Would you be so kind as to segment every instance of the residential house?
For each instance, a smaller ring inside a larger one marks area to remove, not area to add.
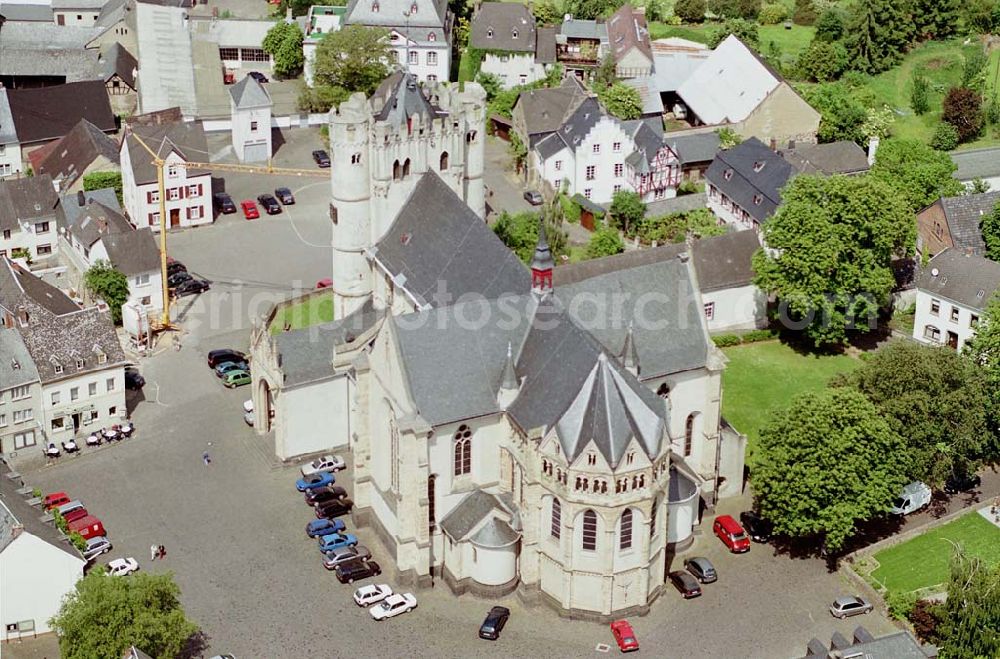
[[[688,120],[693,125],[727,126],[745,138],[754,137],[776,148],[792,144],[815,142],[821,115],[801,98],[788,83],[757,54],[734,35],[730,35],[696,68],[678,88],[676,93],[683,107],[675,108],[675,115]]]
[[[125,418],[124,368],[126,361],[109,312],[98,307],[82,308],[61,291],[4,257],[0,262],[0,309],[5,327],[14,329],[20,334],[40,379],[44,431],[52,442],[65,441],[88,427],[98,428],[120,422]]]
[[[129,286],[128,304],[141,306],[149,312],[163,310],[161,266],[159,248],[149,228],[135,229],[122,214],[115,191],[109,188],[85,192],[81,191],[60,197],[60,226],[66,228],[61,237],[60,253],[77,290],[85,297],[86,288],[83,279],[87,270],[98,261],[106,261],[127,277]]]
[[[231,130],[232,145],[238,159],[242,162],[269,162],[272,154],[272,132],[271,109],[273,104],[270,95],[259,82],[249,75],[230,87],[232,125]]]
[[[116,121],[111,109],[104,83],[98,79],[45,87],[13,89],[7,90],[7,96],[23,162],[31,152],[67,135],[84,118],[103,132],[112,133],[117,131]]]
[[[101,29],[93,26],[61,26],[51,22],[11,22],[2,26],[3,36],[0,40],[0,84],[10,90],[25,87],[49,86],[100,79],[99,51],[86,46],[100,35]]]
[[[689,247],[697,278],[697,287],[701,294],[703,308],[709,332],[713,334],[762,328],[767,325],[767,295],[753,283],[755,274],[752,267],[752,257],[761,247],[756,231],[732,231],[724,235],[696,240],[690,243]]]
[[[0,403],[0,455],[7,457],[36,446],[44,446],[46,436],[42,424],[43,416],[40,378],[31,357],[21,337],[15,329],[0,327]]]
[[[520,93],[512,109],[512,126],[522,143],[530,149],[543,139],[556,132],[577,107],[590,95],[587,89],[577,78],[571,76],[564,79],[558,87],[529,90]]]
[[[828,648],[825,644],[816,638],[811,639],[807,645],[807,654],[800,659],[846,659],[850,658],[865,659],[933,659],[939,655],[936,646],[922,644],[908,631],[900,631],[876,638],[864,626],[859,626],[854,629],[852,638],[848,639],[839,632],[834,632]]]
[[[10,176],[20,174],[24,169],[18,140],[10,108],[6,89],[0,87],[0,179]]]
[[[863,149],[850,139],[821,144],[797,144],[778,152],[794,167],[797,173],[826,176],[839,175],[853,176],[867,172],[869,168],[869,156]]]
[[[918,274],[915,281],[916,293],[913,338],[926,343],[947,345],[959,351],[974,336],[976,327],[992,296],[1000,285],[1000,263],[953,248],[947,248],[932,257]]]
[[[102,68],[103,78],[113,111],[118,116],[126,116],[134,114],[138,101],[136,77],[138,69],[138,62],[132,53],[119,43],[115,42],[106,46],[101,50],[100,61]]]
[[[567,15],[555,36],[558,62],[563,65],[564,69],[578,77],[582,78],[598,66],[609,49],[609,43],[607,26],[603,21],[574,19],[571,15]]]
[[[715,131],[679,134],[669,133],[664,135],[664,140],[678,156],[681,164],[682,178],[687,181],[700,181],[721,148],[719,134]]]
[[[713,52],[705,44],[675,37],[654,40],[651,44],[654,62],[651,85],[659,92],[664,109],[673,115],[685,116],[685,108],[676,91]]]
[[[485,2],[479,6],[471,21],[470,47],[484,52],[480,71],[497,76],[506,88],[531,83],[546,77],[545,65],[536,60],[536,29],[535,20],[528,6],[519,3]]]
[[[19,1],[1,0],[0,5],[0,15],[3,19],[0,23],[5,22],[9,24],[27,22],[44,23],[49,24],[53,23],[53,15],[51,3],[38,3]]]
[[[791,164],[756,138],[753,137],[732,148],[719,152],[705,174],[708,196],[708,206],[722,222],[740,229],[752,229],[759,231],[764,222],[775,212],[781,201],[780,190],[796,172]]]
[[[100,49],[114,43],[119,43],[130,53],[137,54],[137,48],[135,0],[106,0],[93,26],[98,29],[97,34],[86,44],[87,48]]]
[[[964,184],[970,190],[977,181],[981,181],[989,186],[988,191],[1000,191],[1000,148],[996,147],[967,150],[952,152],[950,156],[957,169],[953,174],[953,177]]]
[[[139,139],[160,158],[164,159],[164,183],[166,194],[167,228],[196,226],[211,223],[213,218],[211,199],[211,173],[205,169],[189,168],[178,163],[208,163],[209,157],[206,138],[200,123],[175,122],[151,126],[130,125],[120,146],[124,206],[131,223],[138,228],[149,227],[155,232],[160,230],[160,208],[156,169],[150,153],[140,143]]]
[[[64,137],[31,154],[35,175],[49,175],[60,192],[67,193],[83,189],[83,177],[91,172],[106,171],[120,171],[118,147],[118,142],[86,119],[82,119]]]
[[[96,22],[104,5],[107,0],[51,0],[52,10],[56,24],[62,26],[72,25],[87,26],[93,26]]]
[[[39,510],[29,505],[23,495],[16,490],[23,485],[19,478],[16,482],[10,479],[11,471],[5,467],[0,475],[0,590],[3,594],[2,621],[5,631],[5,643],[52,632],[50,621],[59,611],[64,599],[74,591],[77,581],[83,577],[86,562],[79,553],[53,525],[42,521]]]
[[[346,7],[321,5],[312,5],[309,10],[304,30],[304,37],[302,46],[304,62],[303,78],[308,86],[313,87],[314,58],[316,50],[320,42],[327,33],[338,31],[342,27]]]
[[[54,259],[58,249],[58,239],[56,215],[57,196],[50,176],[46,175],[0,181],[0,257],[16,258],[20,255],[26,255],[29,261],[44,264]]]
[[[451,67],[451,45],[454,17],[449,10],[447,0],[349,0],[344,21],[346,25],[361,25],[386,29],[390,32],[390,44],[398,63],[405,65],[407,71],[413,75],[421,82],[448,81]]]
[[[654,64],[649,34],[644,10],[638,10],[626,3],[607,19],[607,32],[610,51],[615,61],[617,77],[623,79],[650,77]]]
[[[920,256],[932,257],[945,249],[952,248],[960,252],[983,256],[986,252],[980,224],[984,215],[991,213],[1000,201],[1000,190],[979,194],[970,194],[951,197],[942,197],[917,213],[917,251]]]

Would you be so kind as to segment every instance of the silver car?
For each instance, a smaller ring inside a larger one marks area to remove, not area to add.
[[[328,570],[334,570],[339,564],[356,559],[367,560],[371,558],[371,551],[366,547],[358,545],[351,547],[343,547],[324,553],[323,566]]]
[[[870,613],[873,609],[873,605],[863,598],[854,596],[838,598],[830,607],[830,611],[833,616],[840,619]]]
[[[86,545],[82,553],[85,560],[91,560],[99,555],[109,552],[113,548],[111,542],[104,536],[98,536],[86,540]]]

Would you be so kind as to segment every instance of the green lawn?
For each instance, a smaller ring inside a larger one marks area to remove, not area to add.
[[[822,389],[836,374],[853,370],[861,363],[848,355],[811,355],[800,353],[778,340],[725,348],[724,353],[730,361],[723,375],[723,414],[729,423],[748,436],[751,450],[759,435],[759,431],[774,412],[787,406],[796,394]]]
[[[815,27],[808,26],[793,25],[791,29],[786,29],[782,24],[759,26],[759,40],[762,53],[768,53],[767,43],[772,42],[778,46],[783,54],[790,55],[796,58],[811,42],[815,33]]]
[[[874,557],[880,565],[871,575],[873,580],[890,590],[904,593],[945,583],[949,574],[949,562],[953,552],[953,542],[961,544],[970,555],[976,556],[992,565],[1000,563],[1000,529],[985,519],[977,512],[971,512],[956,520],[895,546],[876,553]]]
[[[333,293],[312,296],[305,301],[285,307],[276,314],[270,328],[272,333],[282,332],[286,325],[290,325],[290,329],[299,329],[322,323],[329,322],[334,319],[333,300]]]

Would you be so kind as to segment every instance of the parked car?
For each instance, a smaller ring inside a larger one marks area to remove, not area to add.
[[[316,505],[314,509],[317,518],[328,518],[330,519],[342,516],[349,513],[353,506],[353,501],[349,499],[336,499]]]
[[[78,533],[85,539],[108,535],[101,520],[92,515],[88,515],[68,523],[68,529]]]
[[[257,71],[251,71],[246,75],[256,80],[259,84],[264,84],[269,82],[268,78],[262,73]]]
[[[315,538],[334,533],[338,533],[344,531],[346,527],[343,521],[339,520],[317,519],[308,523],[306,527],[306,533],[308,537]]]
[[[640,648],[631,625],[625,620],[615,620],[610,625],[613,636],[621,652],[627,652],[636,651]]]
[[[315,287],[318,290],[332,287],[333,283],[332,278],[324,278],[317,281]]]
[[[306,503],[313,506],[325,504],[326,502],[334,500],[342,500],[347,498],[347,491],[342,487],[334,485],[320,488],[313,488],[306,491],[304,497]]]
[[[274,196],[265,193],[258,196],[257,200],[269,215],[280,214],[282,211],[281,205],[277,201]]]
[[[321,472],[333,472],[341,470],[345,468],[346,464],[343,458],[339,455],[325,455],[301,467],[300,470],[303,476],[307,476],[313,474]]]
[[[727,547],[732,553],[744,553],[750,551],[750,541],[742,527],[731,515],[724,515],[716,517],[713,526],[713,531]]]
[[[89,515],[89,513],[86,508],[81,507],[73,510],[63,515],[63,517],[67,524],[83,518]]]
[[[192,279],[181,284],[172,292],[173,296],[177,298],[192,295],[199,294],[210,289],[210,283],[204,280]]]
[[[718,577],[717,573],[712,563],[706,557],[694,557],[684,561],[684,565],[687,570],[703,584],[712,583],[717,581]]]
[[[908,484],[903,488],[899,496],[895,499],[892,507],[890,513],[896,515],[906,515],[920,510],[929,505],[932,496],[931,489],[926,484],[916,481]]]
[[[944,486],[944,492],[952,495],[976,489],[980,487],[981,483],[980,475],[974,474],[954,475],[954,474],[947,479]]]
[[[253,427],[255,426],[255,417],[253,412],[245,412],[243,416],[245,422],[248,426]]]
[[[217,377],[222,377],[229,372],[236,370],[250,371],[248,365],[244,362],[227,361],[219,364],[215,367],[214,371]]]
[[[355,591],[353,597],[355,602],[359,607],[370,606],[383,600],[394,593],[387,584],[378,584],[376,585],[369,585],[363,586]]]
[[[324,567],[328,570],[334,570],[336,566],[344,562],[355,560],[369,560],[371,557],[371,551],[366,547],[357,545],[344,547],[325,553],[323,560]]]
[[[72,501],[66,493],[59,491],[61,492],[50,493],[43,498],[43,505],[46,510],[59,507]]]
[[[113,576],[125,576],[139,570],[138,562],[133,557],[114,559],[108,563],[106,574]]]
[[[219,213],[226,214],[235,213],[237,210],[236,206],[231,196],[225,192],[213,193],[213,198],[214,206]]]
[[[326,472],[322,472],[298,479],[295,484],[297,488],[301,493],[309,489],[318,488],[335,483],[335,479],[333,475]]]
[[[210,368],[213,368],[219,364],[227,361],[240,362],[249,362],[245,353],[232,349],[224,348],[210,351],[207,356],[207,363]]]
[[[243,200],[240,205],[246,220],[258,219],[260,216],[258,209],[254,201],[250,200]]]
[[[84,504],[79,500],[73,500],[61,505],[55,509],[65,518],[67,515],[80,510],[85,510]]]
[[[382,574],[380,566],[378,562],[358,559],[351,560],[343,562],[336,566],[334,571],[337,578],[341,583],[351,583]]]
[[[324,553],[343,547],[356,545],[358,541],[357,537],[353,534],[347,533],[345,534],[337,533],[319,537],[317,543],[321,552]]]
[[[86,540],[84,549],[82,553],[85,560],[90,560],[99,555],[109,552],[114,547],[106,536],[97,536]]]
[[[544,199],[540,192],[536,190],[529,190],[524,192],[523,197],[529,204],[534,205],[540,205],[544,203]]]
[[[407,593],[401,594],[397,593],[389,596],[379,603],[369,609],[371,617],[377,621],[384,620],[410,611],[417,606],[417,601],[415,597],[412,593]]]
[[[764,543],[770,541],[773,531],[773,524],[769,521],[764,519],[757,514],[751,511],[745,511],[740,514],[740,522],[753,542]]]
[[[500,606],[494,606],[490,610],[480,627],[479,632],[479,637],[488,640],[498,640],[502,631],[510,616],[510,611],[506,607]]]
[[[848,617],[870,613],[873,609],[873,605],[866,600],[856,596],[840,597],[832,603],[830,610],[831,614],[835,617],[841,619]]]
[[[193,276],[186,271],[180,271],[172,275],[169,275],[167,281],[168,287],[172,289],[177,287],[184,282],[192,280]]]
[[[226,374],[223,379],[223,384],[228,388],[233,388],[249,384],[252,382],[252,377],[248,372],[240,370],[234,370]]]
[[[279,187],[274,190],[274,195],[283,205],[295,205],[295,198],[291,190],[286,187]]]
[[[331,162],[329,156],[326,151],[322,150],[313,150],[312,155],[313,159],[320,168],[328,168],[331,166]]]
[[[168,262],[167,271],[168,277],[178,272],[187,271],[186,266],[182,262],[174,260],[175,261]]]
[[[702,590],[696,579],[690,573],[683,571],[674,571],[669,573],[669,578],[671,582],[683,596],[686,599],[697,597],[702,594]]]
[[[125,389],[134,389],[132,390],[141,389],[145,384],[145,380],[138,370],[132,367],[126,367],[124,375],[125,385]]]

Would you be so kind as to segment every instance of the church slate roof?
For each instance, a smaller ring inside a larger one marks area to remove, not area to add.
[[[430,101],[420,88],[415,77],[408,73],[397,69],[379,84],[372,96],[372,102],[380,107],[374,116],[377,121],[384,121],[397,126],[411,117],[418,115],[423,115],[426,121],[445,113]]]
[[[264,107],[269,107],[273,104],[270,96],[260,83],[251,76],[247,75],[233,86],[229,87],[229,92],[234,102],[237,109],[242,109]]]
[[[746,286],[752,283],[754,276],[752,265],[752,257],[761,247],[756,231],[735,231],[719,236],[697,240],[691,246],[692,259],[698,278],[698,287],[703,293],[730,288]]]
[[[440,522],[441,529],[455,540],[460,540],[466,536],[492,511],[496,509],[511,514],[511,510],[505,502],[497,496],[480,489],[476,489],[466,495]]]
[[[390,228],[374,250],[374,255],[381,266],[399,280],[402,286],[425,305],[435,306],[452,303],[467,294],[477,294],[489,299],[530,290],[530,275],[525,267],[484,222],[432,171],[423,174]],[[436,299],[441,284],[445,287],[448,299]]]
[[[520,534],[511,528],[509,524],[503,520],[495,517],[489,520],[471,538],[471,542],[478,546],[489,548],[500,548],[508,546],[515,542],[520,538]]]

